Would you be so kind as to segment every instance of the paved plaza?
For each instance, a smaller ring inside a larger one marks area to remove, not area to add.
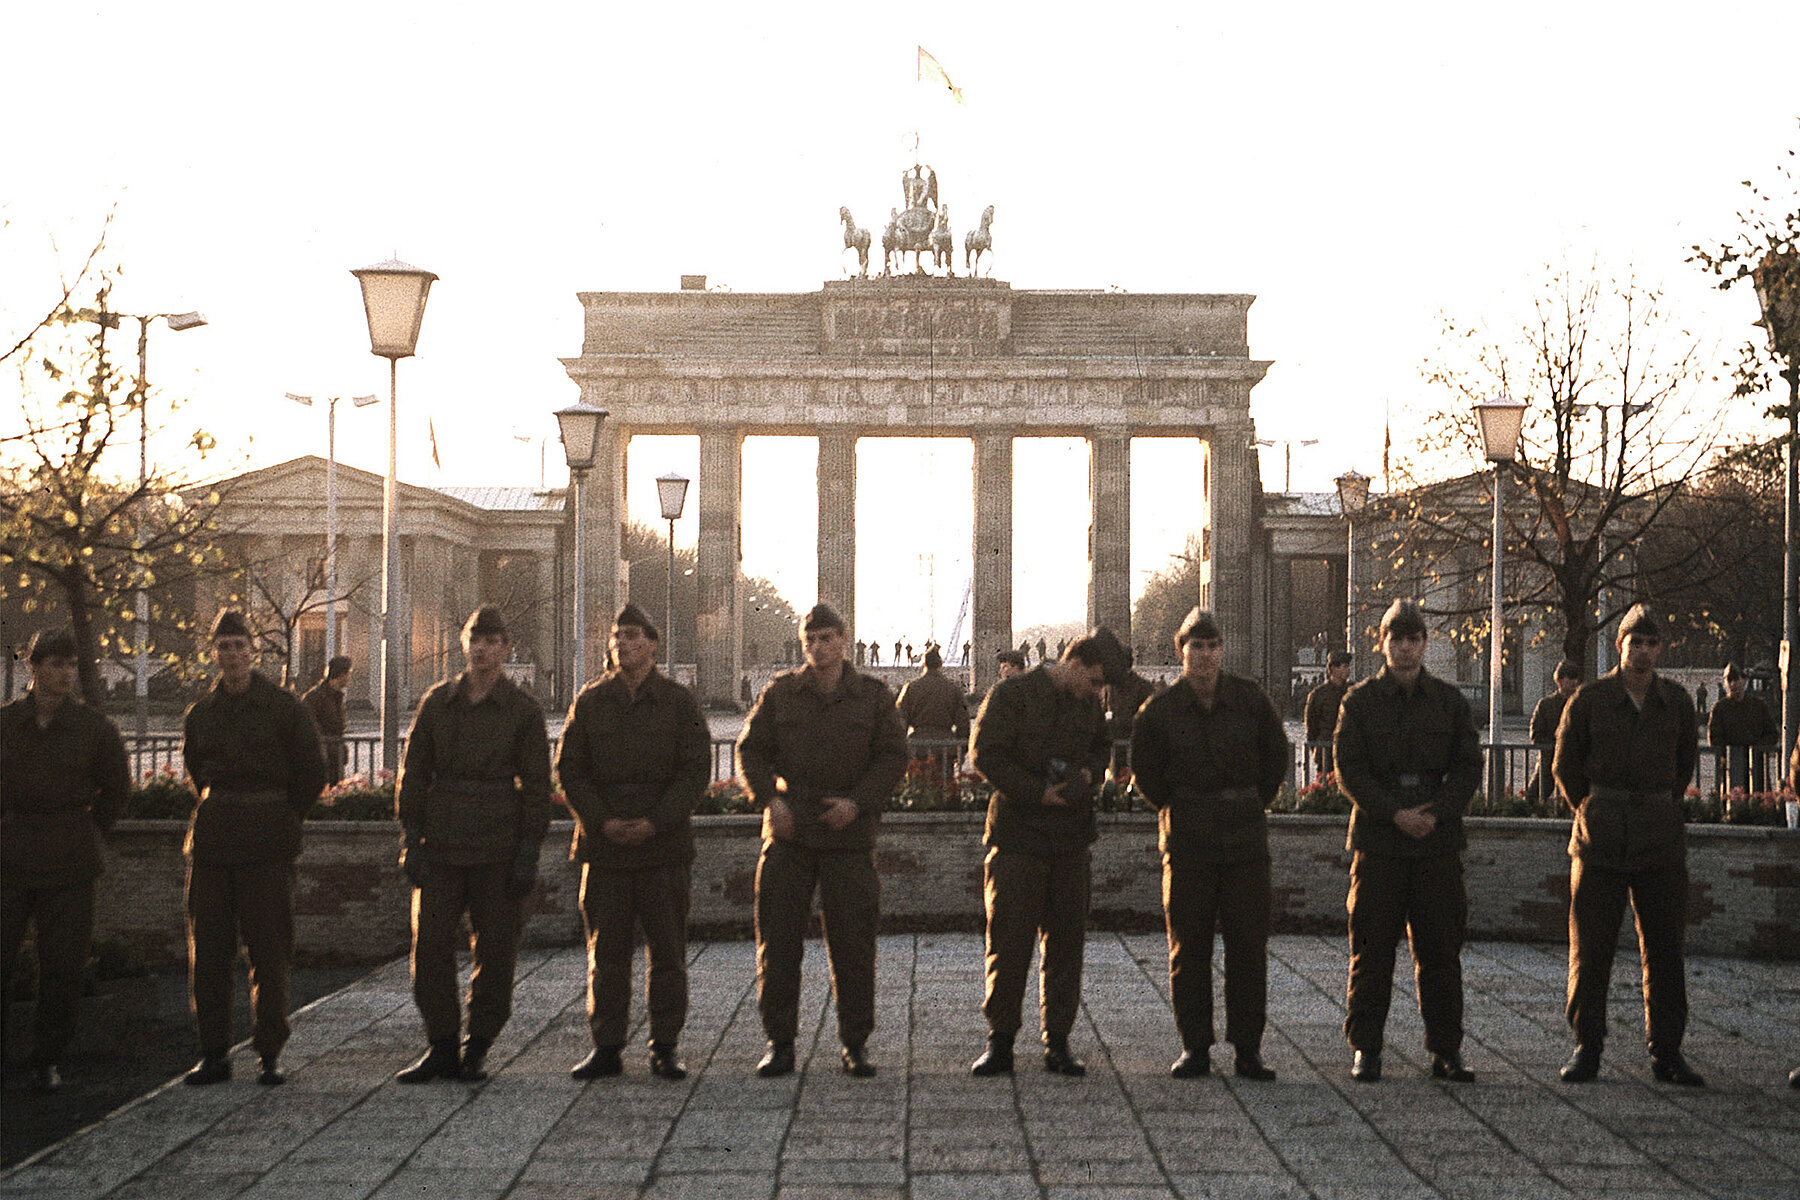
[[[1340,937],[1282,936],[1273,940],[1266,1061],[1280,1073],[1274,1084],[1237,1080],[1221,1047],[1211,1079],[1172,1081],[1166,1067],[1178,1050],[1166,1002],[1166,949],[1161,936],[1095,933],[1088,942],[1084,1008],[1072,1042],[1091,1072],[1084,1080],[1047,1075],[1028,1053],[1014,1078],[975,1080],[966,1069],[981,1046],[981,939],[969,934],[892,935],[881,940],[877,1078],[857,1081],[840,1073],[821,944],[808,945],[800,1072],[786,1079],[758,1080],[750,1071],[763,1046],[753,987],[754,947],[742,941],[693,947],[693,1011],[682,1043],[691,1078],[676,1084],[650,1078],[634,1048],[624,1077],[576,1085],[565,1073],[587,1050],[581,950],[538,951],[523,956],[514,1017],[491,1057],[489,1083],[399,1086],[390,1077],[423,1048],[403,961],[390,964],[297,1014],[284,1088],[259,1088],[249,1047],[236,1052],[237,1081],[205,1090],[168,1085],[0,1177],[7,1198],[189,1200],[439,1200],[663,1197],[1002,1200],[1037,1197],[1593,1198],[1800,1197],[1800,1094],[1786,1087],[1786,1070],[1800,1060],[1800,973],[1794,965],[1693,959],[1689,1058],[1712,1085],[1700,1092],[1653,1083],[1643,1051],[1634,958],[1622,954],[1613,995],[1614,1039],[1598,1083],[1569,1087],[1554,1078],[1568,1047],[1561,1011],[1565,964],[1562,946],[1478,942],[1465,952],[1471,1086],[1428,1081],[1403,955],[1382,1083],[1351,1082],[1341,1030],[1345,951]]]

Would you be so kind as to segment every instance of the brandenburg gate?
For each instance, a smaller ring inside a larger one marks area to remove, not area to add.
[[[739,563],[741,445],[746,435],[799,434],[817,438],[817,598],[837,607],[855,634],[856,443],[863,436],[958,437],[973,441],[974,570],[971,637],[977,692],[993,681],[995,650],[1012,644],[1013,439],[1078,435],[1090,445],[1089,622],[1109,625],[1131,644],[1130,446],[1133,436],[1199,438],[1204,467],[1191,482],[1191,501],[1202,533],[1201,600],[1216,612],[1226,639],[1228,668],[1249,673],[1252,663],[1252,554],[1256,481],[1249,393],[1270,365],[1247,356],[1248,295],[1160,294],[1015,289],[1000,280],[920,275],[826,282],[817,293],[712,293],[700,287],[665,293],[585,292],[582,355],[563,360],[584,401],[610,410],[586,495],[588,637],[601,646],[624,593],[620,552],[628,440],[635,434],[698,435],[698,684],[703,703],[735,704],[742,662]],[[790,597],[801,612],[816,598]]]

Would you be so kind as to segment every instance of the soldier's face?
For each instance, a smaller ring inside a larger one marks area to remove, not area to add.
[[[1556,680],[1556,685],[1560,694],[1565,698],[1572,697],[1582,684],[1580,679],[1569,677],[1561,677]]]
[[[226,687],[236,690],[247,684],[252,666],[251,641],[246,637],[230,635],[215,638],[212,643],[214,656]]]
[[[1342,684],[1346,682],[1350,672],[1349,664],[1328,665],[1328,680],[1334,684]]]
[[[509,647],[509,640],[505,635],[489,633],[466,634],[463,640],[464,653],[469,669],[475,672],[498,671],[504,663]]]
[[[1656,668],[1662,648],[1659,637],[1633,632],[1620,639],[1618,646],[1622,668],[1632,671],[1652,671]]]
[[[826,670],[842,662],[846,636],[842,630],[831,628],[819,628],[802,634],[802,645],[807,664],[816,670]]]
[[[1063,673],[1065,690],[1076,699],[1083,700],[1098,697],[1105,684],[1105,670],[1100,664],[1088,665],[1075,658],[1070,658],[1064,662],[1069,669]]]
[[[32,690],[40,702],[59,704],[72,694],[78,677],[77,658],[64,656],[50,656],[29,664]]]
[[[637,625],[615,626],[611,630],[610,646],[613,657],[619,669],[629,675],[636,675],[644,672],[654,665],[659,644],[648,637],[643,629]]]
[[[1214,638],[1190,637],[1183,644],[1181,650],[1183,674],[1193,682],[1208,686],[1217,682],[1222,662],[1223,646],[1221,639]]]
[[[1409,673],[1421,668],[1427,639],[1424,634],[1404,634],[1382,633],[1381,648],[1387,665],[1392,672]]]
[[[1008,661],[1001,661],[998,667],[998,676],[1003,679],[1021,673],[1021,668]]]
[[[1734,699],[1742,698],[1746,686],[1745,681],[1741,678],[1724,680],[1729,696]]]

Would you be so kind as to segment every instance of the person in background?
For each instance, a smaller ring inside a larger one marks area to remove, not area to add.
[[[1305,738],[1311,746],[1315,777],[1322,777],[1335,769],[1331,742],[1336,731],[1339,709],[1348,689],[1353,657],[1348,651],[1335,650],[1329,653],[1326,678],[1308,693],[1304,707]]]
[[[1566,704],[1580,686],[1583,679],[1583,668],[1577,663],[1564,658],[1554,670],[1555,692],[1540,699],[1535,706],[1529,723],[1529,738],[1539,752],[1527,785],[1525,798],[1535,804],[1550,799],[1555,793],[1551,766],[1557,729]]]
[[[327,785],[335,785],[343,779],[346,762],[346,742],[345,693],[349,683],[353,662],[349,656],[339,655],[330,659],[322,679],[304,694],[301,699],[319,730],[327,771]]]
[[[1719,757],[1721,793],[1737,789],[1747,793],[1764,790],[1766,781],[1758,748],[1775,745],[1780,739],[1780,731],[1767,705],[1758,697],[1746,694],[1746,675],[1735,662],[1723,668],[1721,695],[1710,711],[1707,725],[1709,746]]]

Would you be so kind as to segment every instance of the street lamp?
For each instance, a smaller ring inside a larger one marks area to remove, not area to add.
[[[1304,448],[1318,445],[1320,439],[1258,439],[1253,440],[1252,447],[1273,447],[1279,444],[1284,447],[1284,493],[1291,492],[1291,477],[1292,449],[1296,444]]]
[[[325,653],[328,664],[338,653],[337,624],[338,580],[336,551],[337,521],[335,474],[335,409],[340,397],[327,397],[328,430],[326,569],[327,608]],[[361,408],[377,402],[378,396],[371,394],[349,397],[355,407]],[[285,393],[287,399],[309,407],[313,404],[313,397],[291,393]]]
[[[668,639],[666,650],[666,672],[673,678],[674,633],[673,628],[674,522],[682,516],[689,479],[673,471],[656,479],[661,514],[668,524],[668,559],[669,563],[665,615],[665,635]]]
[[[577,403],[555,411],[574,491],[574,627],[571,699],[578,694],[586,678],[585,577],[584,492],[585,474],[594,464],[597,455],[599,430],[609,411],[586,403]]]
[[[132,393],[140,412],[140,472],[133,551],[140,557],[144,543],[145,506],[148,501],[148,466],[147,461],[148,413],[147,352],[149,323],[161,318],[170,330],[180,332],[206,325],[207,319],[197,311],[180,313],[120,314],[103,310],[93,313],[82,312],[81,316],[106,328],[117,329],[124,317],[138,322],[138,373]],[[148,736],[148,598],[142,583],[145,568],[140,560],[134,570],[137,585],[134,590],[135,620],[134,687],[135,731],[140,743]]]
[[[1800,532],[1800,513],[1797,509],[1796,441],[1800,436],[1800,251],[1769,252],[1751,272],[1762,315],[1760,323],[1765,329],[1774,355],[1785,362],[1781,374],[1789,385],[1788,432],[1784,449],[1784,532],[1783,641],[1780,658],[1783,680],[1782,749],[1793,746],[1800,721],[1800,674],[1793,669],[1792,657],[1800,643],[1800,593],[1797,588],[1796,534]]]
[[[1352,469],[1334,480],[1347,527],[1345,650],[1350,653],[1355,653],[1356,591],[1354,572],[1355,547],[1353,522],[1368,503],[1371,478]]]
[[[1497,400],[1475,405],[1486,459],[1494,465],[1493,495],[1490,629],[1488,798],[1491,803],[1499,797],[1504,779],[1504,751],[1501,727],[1501,700],[1503,649],[1502,603],[1502,516],[1504,468],[1515,461],[1527,405],[1504,397]]]
[[[397,467],[397,359],[413,356],[431,284],[439,278],[433,272],[393,259],[351,271],[361,284],[372,354],[390,359],[389,451],[383,491],[383,657],[380,689],[383,766],[392,771],[398,768],[398,703],[401,615],[396,600],[399,570]]]

